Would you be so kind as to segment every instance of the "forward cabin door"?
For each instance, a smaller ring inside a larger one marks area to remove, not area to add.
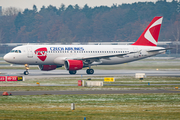
[[[33,53],[32,48],[33,47],[29,46],[27,48],[27,57],[29,58],[33,58]]]

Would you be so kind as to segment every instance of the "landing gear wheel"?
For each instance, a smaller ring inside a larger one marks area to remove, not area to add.
[[[28,75],[30,73],[28,71],[24,71],[24,75]]]
[[[69,71],[69,74],[76,74],[76,70],[72,71]]]
[[[94,70],[92,69],[87,69],[86,72],[88,74],[93,74],[94,72]]]
[[[29,71],[29,65],[27,64],[25,64],[26,71],[24,71],[24,75],[28,75],[29,74],[28,69]]]

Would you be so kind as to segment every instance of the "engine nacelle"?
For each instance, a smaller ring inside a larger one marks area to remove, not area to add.
[[[64,64],[66,69],[70,71],[77,70],[79,70],[83,68],[83,61],[81,60],[66,60]]]
[[[39,67],[42,71],[46,71],[55,70],[57,67],[57,65],[39,65]]]

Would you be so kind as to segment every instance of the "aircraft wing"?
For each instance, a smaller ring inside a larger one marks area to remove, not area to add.
[[[149,52],[158,52],[159,51],[173,49],[171,48],[163,48],[165,49],[160,49],[152,50],[146,51]]]
[[[118,54],[116,53],[109,55],[102,55],[94,56],[90,56],[79,58],[75,58],[73,59],[80,60],[84,60],[97,59],[109,59],[111,57],[121,57],[125,55],[136,53],[138,52],[131,52],[129,53],[123,53],[119,54],[118,52]]]

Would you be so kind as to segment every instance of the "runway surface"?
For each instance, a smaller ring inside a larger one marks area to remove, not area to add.
[[[147,77],[148,76],[158,76],[175,77],[180,77],[180,71],[176,70],[165,70],[161,71],[153,70],[95,70],[95,73],[92,75],[88,75],[86,74],[86,70],[79,70],[76,75],[70,75],[68,71],[64,70],[59,70],[47,71],[33,70],[29,70],[29,75],[25,75],[23,74],[24,70],[3,70],[5,69],[1,70],[0,71],[2,74],[0,75],[8,75],[25,76],[25,78],[38,78],[59,77],[79,77],[86,76],[90,77],[97,76],[134,76],[136,72],[137,73],[145,73]]]
[[[136,72],[137,73],[145,73],[147,77],[148,76],[157,76],[176,77],[180,77],[180,71],[176,70],[172,71],[168,70],[169,71],[163,70],[165,71],[147,70],[95,70],[95,73],[92,75],[87,75],[85,71],[87,70],[79,70],[76,75],[69,75],[68,71],[64,70],[57,70],[51,71],[45,72],[47,71],[33,70],[29,70],[30,74],[28,75],[23,75],[23,71],[25,70],[0,70],[0,71],[2,74],[0,75],[6,75],[25,76],[25,78],[29,79],[32,78],[43,78],[62,77],[79,77],[86,76],[90,77],[97,76],[134,76]],[[73,91],[7,91],[7,92],[12,94],[13,95],[61,95],[80,94],[121,94],[142,93],[180,93],[180,91],[176,90],[167,90],[159,89],[157,90],[99,90]],[[0,95],[3,95],[1,94],[5,91],[0,91]],[[129,84],[126,86],[130,86]],[[157,85],[161,85],[163,84],[159,84]]]
[[[93,90],[89,91],[6,91],[10,94],[11,93],[13,95],[68,95],[83,94],[128,94],[141,93],[139,94],[146,93],[180,93],[180,91],[174,90],[175,91],[171,90]],[[2,95],[3,92],[1,90],[0,94]]]

